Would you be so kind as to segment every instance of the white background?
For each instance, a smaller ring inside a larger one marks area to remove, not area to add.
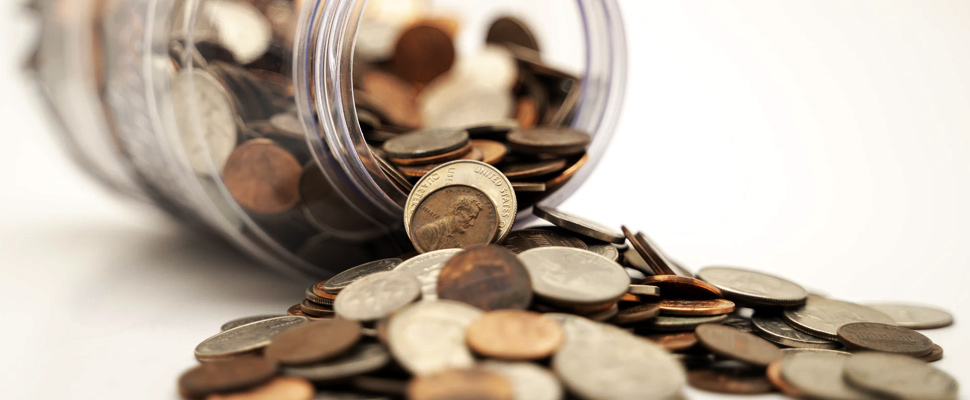
[[[900,300],[937,304],[955,312],[957,326],[925,333],[946,349],[946,357],[936,364],[970,386],[970,346],[967,341],[970,241],[970,2],[957,0],[787,1],[660,1],[622,0],[631,46],[629,96],[612,149],[590,180],[563,208],[613,225],[624,224],[648,232],[667,252],[694,269],[711,264],[735,264],[774,272],[836,297],[855,301]],[[300,299],[307,282],[286,281],[215,243],[205,242],[181,230],[151,209],[110,196],[67,162],[18,64],[32,39],[32,26],[11,0],[3,2],[0,14],[4,45],[0,77],[0,126],[5,140],[0,148],[0,297],[3,321],[0,325],[0,397],[12,399],[85,398],[174,398],[176,375],[193,364],[192,348],[227,320],[244,315],[281,312]],[[690,398],[720,398],[690,390]]]

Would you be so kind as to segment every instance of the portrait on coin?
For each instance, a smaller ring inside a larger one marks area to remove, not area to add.
[[[440,249],[461,247],[461,237],[473,226],[484,208],[483,204],[474,197],[464,195],[455,198],[448,213],[436,221],[419,228],[416,233],[417,239],[423,249]]]

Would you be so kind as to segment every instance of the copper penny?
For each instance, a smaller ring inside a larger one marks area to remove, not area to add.
[[[530,305],[532,298],[532,287],[529,274],[525,267],[513,253],[500,246],[489,245],[473,247],[458,253],[451,257],[442,268],[438,277],[437,286],[438,298],[462,302],[479,308],[486,311],[504,309],[525,309]]]
[[[365,73],[361,80],[363,90],[372,95],[386,106],[384,110],[391,123],[408,128],[417,128],[422,126],[421,114],[417,101],[417,89],[410,83],[388,73],[377,70],[372,70]]]
[[[311,289],[314,295],[324,299],[327,299],[332,301],[336,299],[337,294],[327,292],[327,285],[330,280],[323,280],[313,285]]]
[[[516,101],[515,117],[521,127],[527,129],[531,129],[536,127],[539,119],[539,105],[535,98],[530,96],[522,96]]]
[[[269,381],[276,373],[276,368],[273,363],[261,357],[246,356],[233,358],[224,361],[202,364],[188,370],[179,377],[178,384],[180,393],[190,398],[203,397],[210,394],[227,392],[247,389]]]
[[[327,318],[334,317],[335,314],[331,306],[315,303],[307,299],[306,299],[301,302],[300,307],[301,311],[306,315],[312,317],[323,318]]]
[[[455,185],[444,187],[428,195],[421,201],[411,217],[409,233],[416,249],[423,253],[444,249],[463,248],[490,243],[495,240],[499,230],[499,219],[493,201],[483,192],[470,186]]]
[[[645,336],[646,338],[656,343],[669,351],[673,352],[686,350],[695,346],[698,342],[695,332],[679,332],[677,333],[653,334]]]
[[[271,343],[265,350],[265,357],[284,365],[299,365],[323,361],[344,353],[361,339],[361,326],[358,322],[341,319],[329,319],[309,322],[289,329],[273,337]]]
[[[507,136],[509,145],[514,151],[531,154],[547,154],[563,156],[576,155],[583,153],[591,141],[590,135],[584,132],[569,128],[537,128],[533,129],[512,131]]]
[[[227,394],[217,394],[206,397],[206,400],[313,400],[315,392],[314,386],[308,381],[304,379],[294,377],[285,376],[278,377],[260,386],[244,391]]]
[[[636,253],[644,260],[649,268],[657,275],[676,275],[665,256],[652,244],[646,236],[641,233],[633,234],[626,226],[620,226],[625,237],[631,242]]]
[[[242,144],[233,151],[223,169],[223,178],[225,186],[235,201],[248,210],[261,214],[278,214],[293,208],[299,201],[299,183],[303,168],[294,156],[268,139],[255,139]]]
[[[766,370],[766,376],[773,386],[786,395],[793,398],[804,398],[806,394],[796,388],[783,379],[781,372],[782,360],[771,362]]]
[[[618,325],[626,325],[638,323],[657,316],[660,312],[660,309],[657,303],[645,303],[622,309],[620,309],[616,315],[610,319],[610,322]]]
[[[543,359],[553,354],[563,343],[565,339],[565,333],[561,325],[554,320],[535,312],[519,310],[499,310],[486,313],[480,318],[469,325],[466,331],[466,339],[470,349],[483,356],[511,360],[534,360]]]
[[[619,300],[620,303],[642,303],[642,299],[637,295],[630,293],[625,293]]]
[[[287,315],[294,316],[306,316],[306,314],[302,312],[301,304],[296,304],[292,306],[287,310]]]
[[[660,312],[667,315],[699,316],[728,314],[734,311],[735,307],[734,303],[728,300],[722,299],[696,300],[662,299],[659,304]]]
[[[407,390],[407,398],[413,400],[512,400],[514,396],[512,383],[504,376],[496,372],[476,368],[472,369],[465,369],[447,370],[433,374],[415,377],[409,384]]]
[[[731,365],[714,365],[713,367],[689,371],[687,375],[688,382],[692,387],[709,392],[735,394],[761,394],[773,392],[774,388],[763,370],[745,366]]]
[[[837,331],[838,340],[852,350],[862,350],[901,354],[916,357],[921,357],[933,352],[933,342],[924,335],[911,329],[887,324],[861,322],[842,325]]]
[[[533,162],[510,163],[506,165],[500,166],[500,170],[511,180],[516,179],[528,179],[551,174],[562,170],[567,167],[567,161],[564,159],[554,159],[552,160],[545,160]]]
[[[659,287],[663,296],[669,298],[704,299],[720,298],[722,293],[718,288],[706,282],[694,278],[690,278],[673,275],[656,275],[647,277],[640,283],[644,285],[650,285]]]
[[[705,324],[697,327],[695,333],[700,343],[714,354],[750,365],[761,367],[766,367],[772,362],[782,359],[785,355],[780,349],[770,342],[752,334],[744,332],[732,327],[718,324]]]
[[[417,24],[404,31],[399,37],[396,44],[394,56],[391,61],[391,68],[397,75],[413,82],[426,84],[450,70],[454,64],[456,57],[456,52],[452,36],[435,24]]]
[[[944,350],[941,346],[934,344],[932,351],[928,354],[918,358],[928,363],[938,361],[942,359],[944,354]]]
[[[415,158],[396,158],[392,157],[388,160],[399,166],[426,166],[429,164],[439,164],[458,159],[475,159],[479,162],[481,157],[484,157],[479,153],[472,153],[473,148],[471,142],[468,142],[461,147],[445,153],[425,157]]]
[[[547,247],[570,247],[588,250],[588,246],[582,240],[572,236],[562,234],[552,230],[542,229],[525,229],[511,232],[500,244],[514,253],[518,254],[534,248]]]
[[[494,165],[500,162],[504,159],[508,152],[506,145],[500,142],[483,139],[473,139],[471,142],[472,147],[479,150],[483,155],[482,161],[488,164]]]
[[[587,164],[589,155],[585,154],[573,164],[557,176],[545,182],[548,191],[553,191],[558,189],[566,183],[581,169]]]

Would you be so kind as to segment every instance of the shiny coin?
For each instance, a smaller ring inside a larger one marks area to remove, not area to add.
[[[462,251],[461,249],[446,249],[422,254],[406,260],[393,270],[406,273],[417,278],[421,286],[421,296],[422,300],[433,300],[437,299],[437,285],[438,277],[442,268],[449,259],[454,255]]]
[[[532,32],[524,22],[516,18],[507,16],[495,20],[490,27],[486,36],[486,42],[492,44],[504,45],[509,43],[536,51],[540,51],[540,47],[537,40]]]
[[[259,315],[257,316],[252,316],[235,319],[226,323],[221,326],[220,331],[226,331],[243,325],[268,319],[282,317],[282,315]]]
[[[838,400],[872,400],[880,398],[857,389],[846,383],[843,377],[844,365],[852,356],[833,353],[812,352],[808,353],[799,353],[787,355],[781,363],[781,379],[789,384],[799,392],[803,393],[810,398]]]
[[[358,322],[341,319],[330,319],[310,322],[293,327],[273,337],[270,345],[266,347],[264,354],[266,358],[284,365],[296,365],[307,364],[321,361],[331,358],[345,352],[361,339],[361,326]]]
[[[615,262],[619,261],[620,252],[614,245],[606,243],[604,244],[593,244],[587,243],[588,250],[611,260]]]
[[[677,333],[655,334],[645,336],[646,338],[656,343],[667,350],[673,352],[681,351],[689,349],[695,346],[698,341],[695,332],[679,332]]]
[[[351,268],[338,274],[326,281],[322,288],[326,293],[333,294],[338,294],[345,288],[352,283],[365,277],[378,272],[390,271],[404,261],[398,258],[390,258],[370,262]]]
[[[916,357],[925,356],[933,350],[933,342],[925,336],[911,329],[893,325],[874,323],[852,323],[841,326],[837,331],[838,340],[851,350],[862,350],[901,354]]]
[[[388,316],[414,301],[421,295],[421,285],[419,281],[414,275],[395,270],[373,273],[348,285],[338,296],[334,303],[334,310],[339,317],[350,320],[361,321],[374,321]]]
[[[722,357],[758,367],[766,367],[772,362],[780,359],[785,356],[777,346],[757,336],[727,326],[714,324],[705,324],[697,327],[695,333],[700,343],[713,353]]]
[[[629,286],[628,293],[631,294],[641,296],[660,296],[660,288],[656,286],[637,284],[632,284]]]
[[[189,398],[203,397],[210,394],[242,390],[256,386],[271,380],[277,371],[274,364],[260,357],[239,357],[219,362],[202,364],[191,369],[182,374],[178,380],[179,392]]]
[[[508,152],[507,147],[503,143],[491,140],[479,139],[473,139],[471,142],[472,147],[478,149],[483,153],[483,162],[494,165],[502,161]]]
[[[857,322],[872,322],[890,324],[895,322],[892,318],[883,313],[870,308],[853,303],[810,296],[804,306],[787,309],[783,312],[783,317],[792,327],[815,336],[831,340],[838,340],[837,332],[838,328],[846,324]]]
[[[222,175],[226,188],[235,201],[248,210],[261,214],[278,214],[293,208],[299,201],[299,182],[303,168],[294,156],[268,139],[255,139],[242,144],[233,151],[224,166]]]
[[[926,363],[938,361],[942,359],[944,354],[944,350],[941,346],[934,344],[932,351],[928,354],[918,358]]]
[[[416,83],[426,84],[450,70],[456,61],[456,50],[450,34],[433,23],[419,23],[409,28],[399,36],[391,63],[391,69],[397,75]]]
[[[634,324],[656,317],[660,312],[660,308],[657,303],[645,303],[622,309],[618,309],[617,314],[610,319],[611,323],[619,325],[627,325]]]
[[[548,154],[562,156],[582,154],[591,141],[589,134],[569,128],[537,128],[529,130],[517,130],[510,132],[507,136],[509,147],[515,151],[530,154]]]
[[[282,373],[303,378],[313,382],[330,382],[376,371],[384,367],[390,362],[391,356],[382,345],[374,343],[367,343],[358,345],[336,358],[313,364],[285,367]]]
[[[258,321],[219,333],[201,342],[195,349],[195,357],[201,361],[210,361],[237,355],[260,349],[270,344],[270,339],[279,333],[297,325],[307,322],[307,318],[298,316],[286,316]]]
[[[617,264],[603,257],[584,250],[562,247],[547,247],[533,249],[523,252],[519,256],[529,273],[535,294],[547,301],[558,304],[591,305],[615,302],[626,293],[631,281],[625,271]]]
[[[912,329],[934,329],[948,326],[953,323],[953,316],[946,311],[931,307],[917,305],[897,304],[867,304],[867,306],[882,312],[890,316],[896,323],[896,325]]]
[[[532,286],[529,273],[515,254],[500,246],[476,246],[455,254],[445,264],[438,277],[437,288],[438,298],[457,301],[474,306],[485,311],[504,309],[526,309],[532,302]]]
[[[621,244],[626,242],[626,237],[620,232],[615,229],[584,218],[563,212],[551,207],[536,205],[533,209],[533,214],[555,225],[586,237],[606,242]]]
[[[453,368],[469,368],[476,362],[467,346],[465,333],[468,325],[482,316],[483,312],[473,307],[462,303],[445,300],[436,300],[415,303],[394,314],[388,324],[388,344],[392,354],[401,366],[415,375],[421,376]]]
[[[555,159],[551,160],[544,160],[529,162],[520,162],[508,163],[499,166],[500,169],[507,178],[511,180],[521,180],[538,177],[551,174],[562,170],[567,167],[567,163],[565,159]]]
[[[707,267],[698,272],[698,277],[718,287],[723,292],[725,297],[741,304],[758,305],[764,305],[791,306],[803,304],[808,295],[807,291],[799,285],[781,278],[759,272],[729,267]]]
[[[636,267],[642,267],[637,261],[641,261],[650,269],[641,269],[646,272],[648,270],[657,275],[676,275],[671,266],[672,264],[666,257],[646,236],[641,233],[634,234],[624,226],[620,227],[625,236],[631,243],[634,250],[641,260],[632,260],[631,266]]]
[[[957,398],[959,387],[958,382],[950,375],[919,360],[900,355],[873,353],[862,353],[849,358],[844,365],[844,374],[845,380],[855,387],[890,398],[905,400],[952,400]]]
[[[454,369],[441,371],[436,373],[418,377],[411,381],[407,389],[408,400],[451,400],[460,399],[497,400],[511,400],[515,397],[511,381],[501,374],[480,368],[470,368],[468,369]]]
[[[688,382],[692,387],[709,392],[733,394],[746,394],[751,395],[769,393],[773,391],[774,387],[765,375],[764,370],[743,366],[721,363],[708,368],[689,371],[687,375]]]
[[[722,297],[722,293],[719,289],[708,283],[697,279],[672,275],[657,275],[646,277],[640,284],[659,287],[663,296],[670,298],[701,299],[709,299]]]
[[[562,328],[557,322],[538,313],[519,310],[499,310],[485,313],[483,316],[469,325],[466,335],[468,344],[473,351],[485,357],[513,360],[536,360],[546,358],[556,351],[564,342],[565,334]]]
[[[466,146],[469,142],[469,137],[467,132],[463,130],[447,129],[432,129],[418,131],[397,136],[385,142],[382,147],[389,157],[403,159],[427,157],[450,152]]]
[[[714,324],[719,323],[727,319],[727,315],[700,317],[664,316],[662,315],[646,321],[638,326],[650,331],[667,332],[675,332],[692,331],[701,324]]]
[[[751,321],[758,334],[762,337],[772,342],[785,346],[801,348],[834,349],[842,346],[839,342],[819,338],[799,331],[793,328],[781,317],[759,312],[752,317]]]
[[[548,370],[532,363],[522,362],[508,362],[493,360],[487,360],[479,363],[479,367],[503,375],[512,383],[515,400],[561,400],[564,395],[562,387],[556,377]]]
[[[518,254],[534,248],[549,247],[571,247],[585,250],[588,249],[587,245],[580,239],[570,236],[561,234],[555,231],[543,229],[525,229],[511,232],[500,244],[514,253]]]
[[[259,386],[245,391],[226,394],[217,394],[206,397],[206,400],[314,400],[314,388],[311,383],[301,378],[284,376],[275,378],[268,382]]]
[[[332,306],[312,302],[308,298],[300,304],[300,308],[303,313],[307,315],[312,317],[323,318],[329,318],[335,316],[335,313]]]
[[[464,248],[491,243],[498,233],[499,221],[494,203],[485,193],[473,187],[461,185],[454,185],[441,188],[425,196],[411,216],[409,233],[417,251],[424,252],[454,248]]]
[[[728,300],[722,299],[700,300],[688,300],[664,299],[659,302],[659,307],[661,314],[670,315],[693,316],[699,316],[729,314],[734,311],[735,307],[734,303]]]
[[[198,69],[181,72],[179,78],[172,81],[172,100],[179,127],[180,138],[190,165],[196,173],[211,175],[222,168],[237,145],[237,125],[231,100],[224,86],[210,74]]]

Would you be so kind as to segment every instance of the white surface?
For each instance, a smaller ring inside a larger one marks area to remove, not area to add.
[[[924,332],[947,350],[945,359],[935,364],[970,386],[970,348],[967,344],[970,227],[970,2],[933,0],[813,1],[625,1],[624,6],[632,50],[629,102],[608,159],[564,208],[610,224],[627,224],[648,233],[670,254],[693,268],[715,263],[740,265],[771,271],[836,297],[857,301],[902,299],[948,307],[956,313],[956,327]],[[10,1],[2,4],[2,34],[18,48],[6,48],[0,80],[0,114],[6,143],[0,148],[0,303],[3,307],[0,397],[12,399],[87,398],[174,398],[176,375],[193,364],[192,348],[226,321],[239,316],[283,311],[300,298],[306,283],[283,280],[216,244],[196,239],[148,208],[111,197],[67,163],[19,70],[19,53],[30,41],[30,26]],[[690,398],[711,399],[723,397],[690,391]]]

